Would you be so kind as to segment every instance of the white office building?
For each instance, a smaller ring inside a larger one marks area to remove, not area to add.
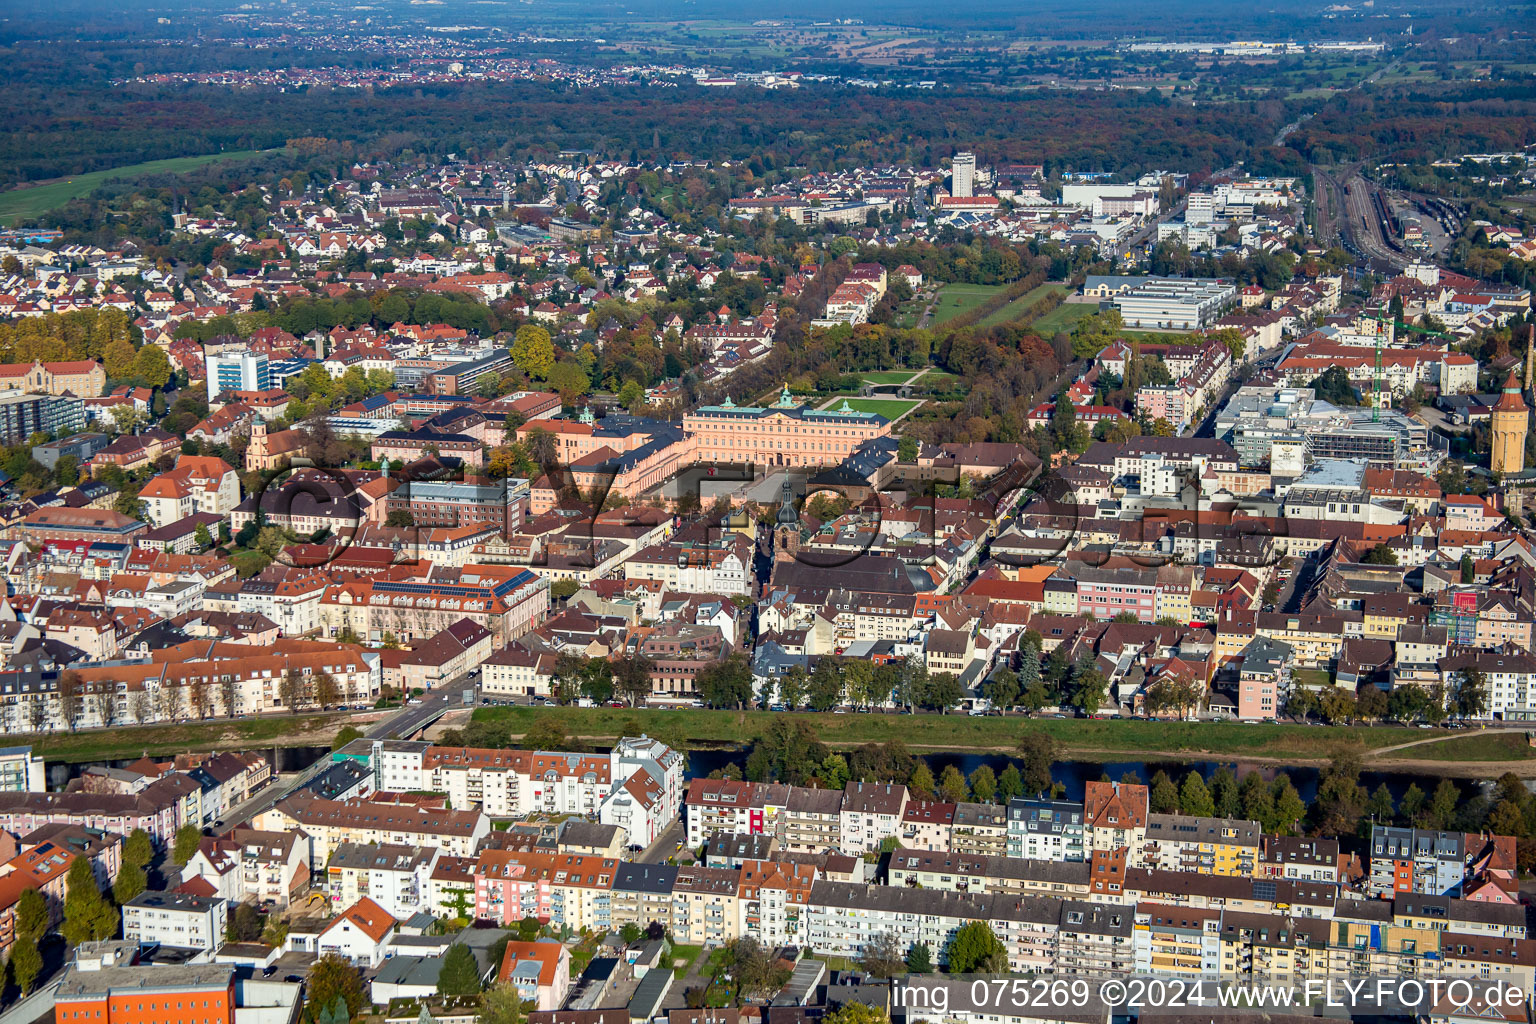
[[[228,901],[220,897],[206,897],[177,892],[145,891],[122,906],[123,935],[126,940],[137,942],[141,947],[161,946],[212,952],[224,942],[227,922]]]
[[[209,400],[229,391],[262,391],[270,389],[274,384],[268,358],[265,354],[246,351],[233,353],[215,354],[204,354]]]
[[[46,792],[45,764],[41,757],[32,755],[31,746],[0,747],[0,792]]]

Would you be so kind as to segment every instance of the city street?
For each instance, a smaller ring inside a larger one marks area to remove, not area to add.
[[[462,688],[450,685],[439,689],[371,725],[363,734],[366,739],[386,739],[410,735],[441,717],[449,708],[462,704]],[[221,831],[244,824],[268,810],[325,771],[332,762],[323,756],[307,769],[285,780],[277,779],[260,792],[234,808],[216,827]]]

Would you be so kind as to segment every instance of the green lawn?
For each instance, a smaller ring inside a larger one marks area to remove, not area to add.
[[[702,952],[703,947],[698,945],[674,945],[672,950],[671,959],[674,965],[673,970],[674,978],[679,980],[683,978]],[[683,966],[674,966],[681,962]]]
[[[1048,338],[1061,331],[1070,332],[1080,320],[1097,312],[1099,307],[1093,303],[1064,303],[1034,322],[1033,328],[1036,333]]]
[[[114,759],[214,749],[242,749],[242,745],[263,746],[311,745],[320,742],[316,734],[325,735],[324,743],[329,743],[329,736],[348,722],[347,713],[331,713],[267,716],[230,721],[220,720],[173,725],[122,726],[29,738],[34,752],[48,760],[75,762]]]
[[[1026,310],[1047,296],[1053,294],[1067,294],[1070,290],[1067,284],[1056,282],[1046,282],[981,320],[978,326],[987,327],[1008,323],[1020,318]]]
[[[1455,762],[1497,760],[1519,761],[1536,758],[1536,747],[1532,747],[1522,733],[1506,732],[1492,734],[1473,732],[1442,741],[1405,749],[1399,753],[1405,758]]]
[[[538,717],[555,717],[569,734],[598,742],[612,741],[622,729],[639,728],[669,744],[682,748],[750,744],[776,720],[800,718],[814,726],[821,740],[835,749],[849,750],[863,743],[900,739],[915,750],[1011,751],[1026,732],[1045,732],[1061,742],[1064,757],[1113,760],[1144,752],[1199,759],[1206,756],[1323,759],[1346,747],[1364,755],[1375,749],[1434,737],[1437,732],[1404,727],[1326,727],[1283,724],[1173,723],[1132,720],[1024,719],[1019,717],[915,716],[884,714],[793,714],[753,711],[491,707],[474,711],[475,721],[505,725],[513,738],[523,735]],[[1511,759],[1507,740],[1499,735],[1443,732],[1460,744],[1457,760],[1496,761]],[[1436,749],[1434,744],[1403,751],[1405,759]]]
[[[990,286],[952,283],[944,285],[935,306],[931,323],[937,325],[974,310],[1002,290],[1004,286]]]
[[[918,372],[918,370],[894,370],[892,371],[875,371],[865,372],[860,375],[863,380],[873,384],[882,385],[899,385],[904,384]]]
[[[921,388],[926,387],[941,391],[954,387],[962,383],[958,376],[946,372],[932,371],[923,376],[917,383],[917,387]]]
[[[855,411],[874,413],[893,421],[910,410],[921,404],[920,400],[913,399],[881,398],[865,398],[848,395],[834,396],[824,408],[840,411],[845,403]]]
[[[34,217],[64,204],[74,198],[87,195],[106,182],[162,173],[183,173],[216,161],[244,159],[260,155],[264,151],[234,151],[225,153],[163,159],[101,171],[90,172],[33,186],[14,189],[0,193],[0,222],[10,224],[22,219]]]

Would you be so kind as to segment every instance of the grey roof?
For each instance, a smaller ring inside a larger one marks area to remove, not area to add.
[[[616,868],[613,881],[613,890],[617,890],[664,894],[672,893],[679,869],[674,865],[627,863]]]
[[[634,1020],[648,1021],[659,1013],[662,1002],[670,989],[674,977],[670,970],[654,970],[647,972],[638,985],[629,1004],[630,1018]]]
[[[406,985],[436,986],[443,961],[440,956],[423,956],[405,955],[389,957],[379,966],[373,979],[375,983]]]

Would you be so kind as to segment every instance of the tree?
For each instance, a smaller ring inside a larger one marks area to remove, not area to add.
[[[818,774],[825,788],[832,790],[843,790],[850,779],[850,771],[846,758],[841,754],[834,753],[829,755],[822,761]]]
[[[1075,690],[1072,703],[1087,715],[1097,714],[1104,705],[1108,691],[1108,679],[1097,668],[1087,667],[1073,673]]]
[[[947,962],[950,973],[958,974],[975,972],[984,973],[998,973],[1008,970],[1007,950],[986,921],[971,921],[957,929],[947,948]]]
[[[956,803],[966,800],[968,793],[965,778],[956,765],[950,764],[945,767],[939,779],[938,786],[938,793],[941,799],[947,802]]]
[[[1408,825],[1420,826],[1426,801],[1426,797],[1423,791],[1416,783],[1412,783],[1405,792],[1399,806],[1399,813]]]
[[[16,913],[15,932],[17,938],[34,944],[40,940],[49,927],[50,917],[47,900],[39,890],[30,888],[23,891],[18,901]]]
[[[57,686],[57,714],[68,730],[72,732],[81,709],[82,699],[82,686],[79,674],[73,670],[65,670],[60,676]]]
[[[1005,805],[1012,800],[1023,796],[1025,791],[1023,779],[1017,766],[1011,763],[997,776],[996,789],[996,799]]]
[[[477,994],[481,991],[479,966],[474,955],[466,945],[455,943],[449,947],[443,958],[437,983],[437,993],[446,996],[461,996]]]
[[[1329,834],[1339,835],[1355,831],[1364,816],[1368,794],[1359,783],[1360,766],[1358,759],[1349,754],[1338,754],[1321,770],[1316,798],[1312,810],[1318,827]]]
[[[18,941],[12,947],[9,965],[14,980],[23,995],[30,994],[33,984],[44,966],[40,949],[35,941]]]
[[[752,696],[752,670],[744,654],[736,653],[723,661],[710,664],[697,674],[696,686],[699,693],[708,704],[715,707],[731,707],[744,708]]]
[[[265,926],[264,918],[252,903],[243,902],[236,905],[228,917],[227,934],[229,941],[240,942],[252,942],[259,941]]]
[[[1526,830],[1524,813],[1515,801],[1507,798],[1499,801],[1489,814],[1485,827],[1495,835],[1510,835],[1523,836]]]
[[[903,972],[906,964],[898,938],[894,932],[885,931],[876,935],[863,947],[857,959],[860,967],[868,974],[878,978],[890,978]]]
[[[931,770],[925,761],[919,759],[908,781],[908,788],[915,795],[925,799],[930,799],[934,796],[937,784]]]
[[[353,741],[363,737],[362,731],[351,725],[346,725],[339,730],[331,745],[332,752],[338,751]]]
[[[1159,769],[1151,780],[1149,800],[1149,808],[1152,813],[1165,814],[1178,813],[1180,806],[1180,792],[1166,771]]]
[[[1210,787],[1216,817],[1234,818],[1239,816],[1241,805],[1237,781],[1231,770],[1225,765],[1221,765],[1213,774]]]
[[[1367,721],[1376,721],[1386,716],[1389,702],[1388,697],[1378,686],[1369,682],[1363,682],[1356,693],[1356,715]]]
[[[148,884],[145,869],[139,865],[123,863],[113,884],[113,897],[118,905],[123,905],[144,891]]]
[[[614,680],[617,689],[632,707],[651,692],[651,681],[650,674],[655,665],[647,657],[638,654],[619,659],[614,668]]]
[[[903,434],[898,443],[898,461],[903,464],[914,464],[917,460],[920,448],[919,442],[915,435]]]
[[[1475,563],[1470,553],[1464,553],[1460,561],[1460,582],[1463,584],[1471,584],[1475,582],[1476,576]]]
[[[64,904],[64,917],[60,932],[71,945],[111,938],[118,928],[118,911],[104,896],[89,856],[77,856],[71,865],[67,877],[67,892]]]
[[[546,380],[555,360],[555,350],[548,331],[536,325],[526,324],[517,329],[510,353],[511,359],[518,368],[532,380],[541,381]]]
[[[323,709],[328,709],[340,702],[341,692],[339,685],[333,675],[327,672],[319,672],[311,676],[314,701]]]
[[[479,1020],[481,1024],[523,1024],[522,1000],[516,988],[508,984],[497,984],[482,996]]]
[[[973,798],[979,803],[990,803],[994,800],[997,790],[997,779],[992,769],[986,765],[981,765],[973,771],[969,777],[969,785]]]
[[[1486,675],[1474,666],[1470,666],[1457,673],[1455,688],[1451,698],[1451,708],[1454,714],[1462,718],[1477,718],[1485,714],[1488,706]]]
[[[1365,813],[1372,820],[1382,824],[1391,824],[1395,814],[1395,804],[1390,791],[1385,783],[1381,783],[1371,795],[1365,806]]]
[[[386,527],[407,529],[415,527],[414,515],[408,509],[396,509],[388,513],[385,523]]]
[[[172,372],[167,353],[157,345],[145,344],[138,351],[133,363],[134,375],[141,379],[146,385],[153,389],[163,388],[170,379]]]
[[[1428,815],[1431,826],[1436,829],[1443,830],[1450,829],[1456,818],[1461,800],[1459,788],[1449,779],[1442,779],[1432,795],[1428,810]]]
[[[175,864],[179,867],[185,866],[197,852],[203,838],[202,832],[195,824],[185,824],[175,832],[173,843],[172,858]]]
[[[835,658],[825,657],[819,659],[807,683],[807,702],[814,711],[828,711],[835,707],[844,699],[844,684],[840,668]]]
[[[541,716],[522,737],[522,746],[537,750],[567,750],[570,742],[563,725],[557,719]]]
[[[278,692],[279,702],[288,708],[290,712],[296,714],[301,704],[305,702],[306,687],[304,678],[295,668],[289,668],[284,671],[279,683]]]
[[[621,387],[617,395],[619,404],[633,413],[644,401],[644,389],[639,383],[632,379],[627,379]]]
[[[1019,741],[1018,749],[1023,761],[1021,775],[1026,793],[1038,794],[1050,789],[1052,780],[1052,767],[1057,757],[1057,743],[1053,737],[1043,732],[1026,732]]]
[[[984,681],[981,688],[985,697],[997,708],[1006,709],[1017,704],[1022,692],[1018,676],[1006,666],[995,671],[990,678]]]
[[[1180,790],[1180,813],[1191,816],[1210,817],[1214,815],[1215,807],[1210,792],[1201,776],[1193,770],[1186,774]]]
[[[887,1013],[867,1004],[851,1000],[841,1004],[837,1009],[827,1014],[822,1018],[825,1024],[890,1024],[890,1019]]]
[[[1306,807],[1299,794],[1287,775],[1282,773],[1274,779],[1273,799],[1277,829],[1283,829],[1286,834],[1294,834],[1300,821],[1306,812]]]
[[[912,945],[906,956],[906,966],[909,973],[918,974],[932,973],[934,969],[931,950],[927,942],[917,942]]]
[[[1384,565],[1393,566],[1398,565],[1398,559],[1394,551],[1384,543],[1378,543],[1366,552],[1362,560],[1364,564]]]
[[[339,997],[344,1005],[349,1018],[357,1015],[368,1002],[359,971],[338,954],[326,954],[314,962],[307,979],[308,998],[305,1006],[312,1020],[317,1019],[320,1012],[334,1005]]]
[[[965,694],[956,676],[950,673],[934,673],[929,678],[928,685],[925,695],[924,704],[946,714],[948,709],[959,703]]]

